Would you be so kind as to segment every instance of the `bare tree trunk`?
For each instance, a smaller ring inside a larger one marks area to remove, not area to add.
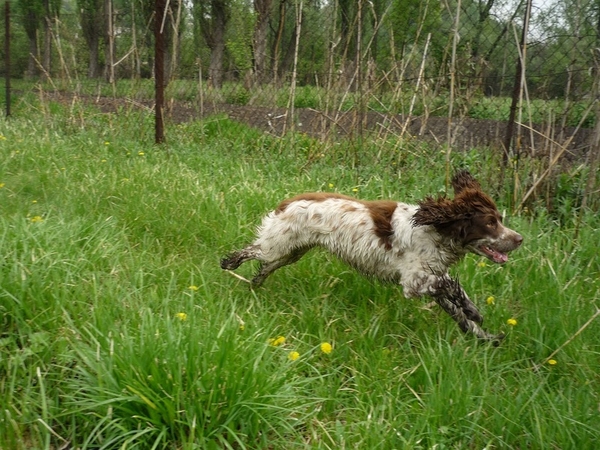
[[[256,14],[256,22],[254,32],[254,64],[255,78],[257,83],[261,84],[266,81],[267,67],[267,43],[268,23],[272,1],[273,0],[254,0],[254,7]]]
[[[209,71],[209,79],[212,86],[216,88],[221,88],[223,81],[223,63],[225,48],[225,30],[228,18],[226,1],[220,0],[212,0],[211,10],[212,18],[212,33],[206,39],[211,51]]]
[[[106,61],[106,78],[109,83],[114,83],[115,79],[114,68],[114,35],[113,12],[113,5],[112,0],[105,0],[105,11],[107,23],[106,32],[106,36],[107,36],[105,49]]]
[[[38,72],[36,60],[38,56],[37,33],[36,31],[32,36],[28,34],[29,46],[29,52],[28,65],[26,75],[28,77],[35,77]]]
[[[211,54],[209,70],[209,77],[211,84],[214,88],[218,88],[222,87],[223,79],[223,60],[225,47],[224,36],[224,29],[220,28],[214,31],[215,41],[211,50]]]
[[[46,77],[50,77],[51,61],[51,48],[52,38],[51,34],[52,32],[51,23],[52,21],[50,9],[49,0],[44,0],[44,9],[45,11],[43,23],[44,35],[42,63],[43,70]]]
[[[99,64],[99,39],[97,35],[88,43],[89,47],[89,53],[88,76],[90,78],[96,78],[100,75]]]
[[[280,0],[279,11],[279,22],[278,26],[276,39],[274,43],[272,54],[273,66],[273,80],[276,85],[278,83],[279,67],[279,50],[281,46],[281,42],[284,28],[285,24],[286,0]]]

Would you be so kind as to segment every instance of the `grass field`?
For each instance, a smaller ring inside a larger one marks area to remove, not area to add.
[[[426,301],[405,301],[400,288],[363,278],[327,254],[316,252],[271,276],[262,288],[252,292],[244,282],[219,268],[220,257],[248,242],[262,214],[288,195],[309,190],[335,191],[370,199],[388,197],[412,201],[444,190],[444,155],[436,148],[390,144],[389,154],[374,154],[367,141],[351,159],[344,145],[326,145],[303,137],[277,140],[220,118],[168,128],[166,148],[152,146],[152,117],[103,115],[86,108],[75,109],[33,102],[16,105],[12,118],[1,120],[0,137],[0,449],[38,448],[241,449],[595,449],[600,439],[600,317],[579,332],[600,307],[599,268],[600,217],[592,211],[584,215],[578,238],[574,240],[575,209],[566,209],[559,220],[533,206],[508,222],[525,236],[525,244],[501,267],[470,255],[453,271],[484,313],[486,329],[508,335],[498,348],[462,335],[452,320]],[[493,158],[484,153],[453,154],[454,166],[468,165],[487,188],[497,177]],[[247,264],[237,272],[248,279],[255,268]],[[506,196],[498,197],[499,209],[506,209]]]

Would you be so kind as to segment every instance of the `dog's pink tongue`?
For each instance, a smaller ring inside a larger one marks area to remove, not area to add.
[[[490,247],[486,246],[482,246],[481,248],[495,263],[502,264],[508,261],[508,255],[505,253],[496,250]]]
[[[494,256],[493,257],[495,262],[501,264],[506,263],[508,260],[508,255],[505,253],[498,252],[494,252]]]

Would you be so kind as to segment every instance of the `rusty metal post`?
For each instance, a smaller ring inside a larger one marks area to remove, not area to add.
[[[5,89],[6,111],[6,115],[8,118],[11,114],[11,87],[10,85],[11,81],[10,76],[11,78],[10,43],[10,4],[9,0],[5,0]]]
[[[164,61],[165,43],[163,26],[165,14],[166,4],[165,0],[156,0],[155,6],[154,23],[155,49],[155,143],[160,144],[165,141],[163,112],[164,106]]]

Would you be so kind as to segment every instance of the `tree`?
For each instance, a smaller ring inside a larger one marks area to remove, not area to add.
[[[36,61],[39,55],[38,46],[38,30],[43,17],[44,17],[44,0],[18,0],[18,7],[20,10],[23,17],[23,24],[29,43],[29,50],[28,65],[26,73],[26,76],[33,77],[37,75],[38,71]]]
[[[42,59],[42,64],[46,76],[49,76],[51,71],[51,60],[52,38],[52,24],[56,24],[56,19],[60,14],[61,0],[43,0],[44,6],[43,28],[44,32],[44,45]]]
[[[267,67],[267,41],[270,11],[271,9],[272,0],[254,0],[254,8],[256,15],[256,22],[254,32],[254,40],[253,44],[254,52],[254,68],[256,80],[259,83],[263,83],[266,81]]]
[[[222,87],[225,47],[225,32],[227,23],[230,17],[230,5],[228,0],[192,0],[193,6],[194,29],[202,35],[210,51],[209,81],[213,87],[218,88]]]
[[[99,50],[100,46],[100,41],[104,28],[103,0],[77,0],[77,5],[79,9],[79,16],[82,33],[87,45],[89,53],[88,74],[88,78],[96,78],[100,76]]]

